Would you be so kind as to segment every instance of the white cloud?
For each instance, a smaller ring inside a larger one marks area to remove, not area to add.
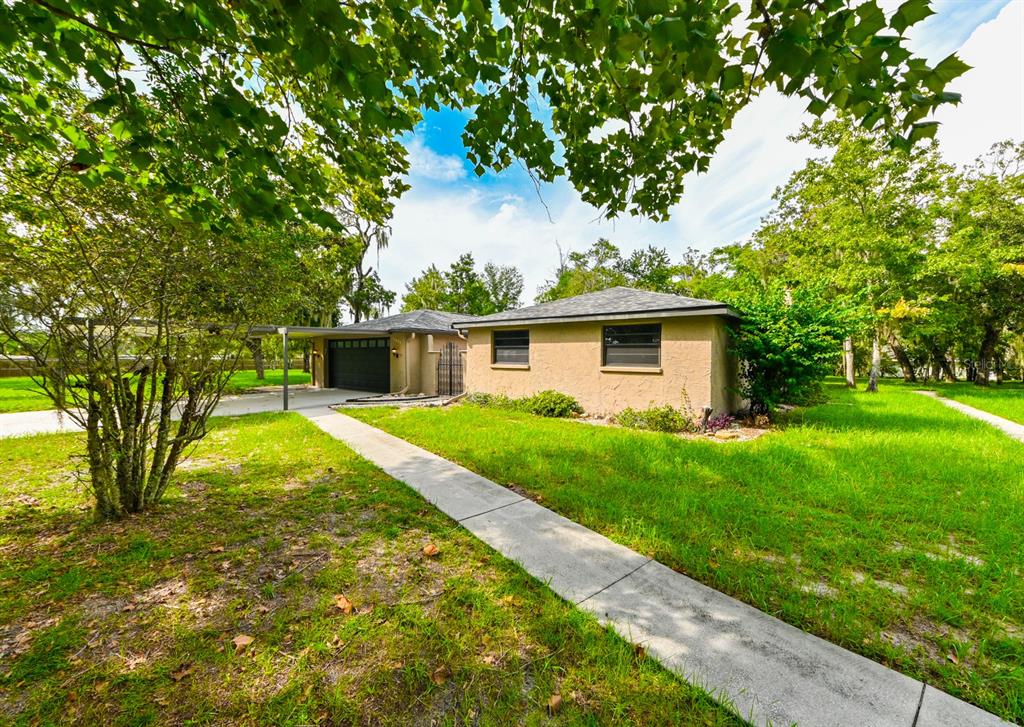
[[[772,204],[771,194],[815,151],[810,146],[786,140],[812,117],[804,111],[804,101],[766,92],[739,114],[705,175],[689,175],[687,190],[667,223],[656,223],[642,219],[596,220],[597,210],[583,202],[565,180],[543,187],[543,204],[525,181],[510,174],[478,180],[468,175],[461,159],[437,154],[416,138],[409,144],[414,188],[397,204],[391,246],[381,254],[381,274],[386,285],[402,294],[405,283],[433,262],[444,268],[462,252],[472,252],[478,263],[516,264],[526,276],[525,299],[531,300],[540,284],[550,277],[557,262],[557,243],[565,251],[584,248],[603,235],[627,252],[651,244],[666,247],[674,256],[689,245],[704,250],[749,237]],[[992,20],[977,27],[963,45],[959,55],[975,68],[952,85],[965,99],[959,107],[942,110],[939,140],[950,161],[965,164],[1000,139],[1024,137],[1024,0],[1013,0]],[[913,47],[936,61],[955,49],[951,39],[962,39],[966,3],[939,2],[936,8],[941,16],[911,38]],[[978,0],[974,7],[983,9],[985,18],[1001,0]],[[416,184],[416,177],[440,181],[446,184]]]
[[[440,154],[429,148],[420,137],[413,137],[410,143],[406,145],[410,167],[409,176],[413,178],[419,177],[426,179],[444,182],[451,182],[467,177],[463,159],[458,156]]]
[[[940,110],[935,117],[942,123],[938,136],[944,156],[950,161],[961,165],[969,163],[986,151],[994,143],[1005,139],[1024,140],[1024,0],[1014,0],[1003,8],[996,18],[979,26],[958,51],[959,57],[974,68],[951,84],[950,89],[962,94],[964,100],[959,106]]]

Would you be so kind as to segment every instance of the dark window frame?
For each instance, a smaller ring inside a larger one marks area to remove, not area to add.
[[[602,351],[601,366],[609,368],[648,368],[655,369],[661,367],[662,327],[660,323],[654,324],[629,324],[607,325],[602,327]],[[609,339],[616,336],[621,340],[613,342]],[[609,358],[609,351],[613,353],[611,362]]]
[[[529,365],[530,333],[529,329],[513,329],[511,330],[492,330],[492,364],[499,365]],[[500,344],[499,339],[504,339]],[[523,346],[522,340],[526,340]]]

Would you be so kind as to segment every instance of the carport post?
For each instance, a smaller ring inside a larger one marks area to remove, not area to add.
[[[283,344],[283,411],[288,411],[289,407],[289,403],[288,399],[289,393],[289,383],[288,378],[289,372],[288,331],[287,327],[282,327],[277,330],[282,334]]]

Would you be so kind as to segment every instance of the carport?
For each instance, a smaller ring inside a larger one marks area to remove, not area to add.
[[[288,410],[288,346],[292,338],[313,338],[312,367],[313,386],[323,389],[341,389],[368,394],[399,394],[454,395],[462,392],[466,341],[464,335],[452,326],[453,319],[466,320],[474,317],[440,311],[418,310],[337,327],[263,326],[252,328],[252,335],[281,335],[284,352],[283,410]]]

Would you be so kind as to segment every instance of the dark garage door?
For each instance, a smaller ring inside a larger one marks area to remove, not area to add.
[[[369,338],[361,339],[328,340],[328,352],[329,386],[335,388],[343,388],[386,393],[390,388],[390,351],[388,338]]]

